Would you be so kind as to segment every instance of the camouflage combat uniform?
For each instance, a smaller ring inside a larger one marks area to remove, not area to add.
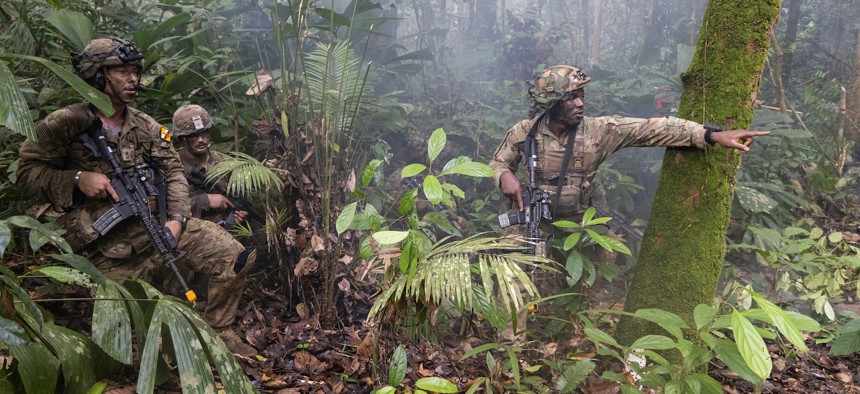
[[[188,192],[190,201],[191,213],[193,217],[215,222],[222,221],[231,209],[211,209],[208,194],[210,191],[197,187],[189,182],[189,187]],[[180,149],[179,154],[186,179],[191,179],[191,174],[201,170],[202,169],[189,163],[195,162],[195,158],[191,157],[190,152],[185,149]],[[230,159],[229,155],[209,149],[208,168],[212,168],[217,163]],[[219,183],[222,188],[226,189],[226,179],[222,179]]]
[[[50,203],[55,209],[65,212],[57,221],[66,231],[66,236],[76,252],[86,256],[109,277],[119,280],[134,278],[148,280],[163,267],[161,258],[136,220],[130,219],[119,224],[102,237],[92,227],[93,221],[113,206],[108,199],[88,199],[74,185],[74,177],[77,171],[93,171],[109,175],[112,171],[108,163],[97,159],[74,137],[91,125],[95,117],[86,104],[76,104],[54,112],[36,125],[38,141],[28,140],[21,145],[18,183],[24,193]],[[179,249],[188,254],[177,263],[196,272],[211,274],[208,292],[208,301],[203,317],[215,329],[227,326],[234,320],[244,284],[245,271],[237,275],[232,268],[238,256],[245,248],[228,233],[214,223],[191,218],[178,240]],[[120,165],[126,170],[153,161],[165,174],[168,215],[190,216],[188,198],[188,187],[179,158],[170,141],[170,132],[146,114],[127,106],[123,128],[118,137],[102,130]],[[250,255],[246,267],[252,266],[254,255]]]
[[[568,169],[568,175],[562,187],[559,207],[553,220],[569,220],[578,221],[587,208],[591,206],[591,196],[594,180],[598,167],[611,154],[625,147],[646,147],[659,146],[682,147],[694,146],[701,148],[706,146],[703,126],[697,123],[673,117],[645,119],[613,116],[594,118],[584,117],[577,131]],[[550,185],[549,180],[560,173],[566,145],[567,134],[559,140],[548,128],[545,120],[536,131],[537,154],[536,182],[539,187],[550,191],[553,204],[558,186]],[[501,175],[508,171],[516,173],[520,157],[517,144],[525,139],[534,123],[540,118],[521,121],[511,128],[494,154],[489,164],[494,169],[494,181],[499,187]],[[528,174],[524,174],[522,181],[528,184]]]

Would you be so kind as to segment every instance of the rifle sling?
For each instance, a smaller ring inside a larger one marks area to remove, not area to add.
[[[555,218],[560,201],[560,197],[563,185],[565,184],[567,176],[567,170],[572,152],[572,149],[575,142],[576,133],[578,129],[578,125],[573,128],[573,130],[568,132],[568,137],[558,182],[552,216]],[[542,122],[546,112],[544,112],[532,126],[526,139],[534,139],[540,123]]]

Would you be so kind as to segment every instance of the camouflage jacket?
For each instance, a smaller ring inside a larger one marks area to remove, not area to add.
[[[79,171],[99,172],[108,175],[113,171],[108,163],[97,159],[75,137],[91,125],[95,117],[86,104],[75,104],[52,113],[36,124],[38,141],[26,140],[20,148],[20,164],[17,183],[24,194],[43,202],[51,203],[56,210],[65,212],[57,221],[66,231],[67,240],[78,251],[97,240],[87,251],[101,251],[105,256],[118,258],[130,256],[133,250],[140,252],[145,250],[150,246],[148,238],[142,228],[133,219],[115,226],[109,233],[101,238],[91,224],[113,205],[108,199],[88,199],[75,187],[74,176]],[[149,116],[127,106],[124,125],[118,137],[102,131],[119,164],[125,169],[152,162],[164,172],[167,196],[167,214],[189,216],[187,185],[179,158],[170,141],[170,132]]]
[[[660,146],[683,147],[693,146],[701,148],[705,146],[703,125],[694,122],[672,117],[644,119],[615,116],[606,116],[595,118],[585,117],[578,128],[568,168],[568,175],[562,184],[560,204],[557,219],[575,219],[591,205],[592,184],[598,167],[611,154],[625,147],[641,147]],[[536,181],[539,187],[549,190],[554,203],[557,186],[549,185],[549,179],[559,176],[566,147],[567,134],[558,139],[543,122],[537,127],[536,138],[538,147]],[[540,118],[521,121],[511,128],[495,152],[489,164],[494,169],[494,181],[499,187],[501,174],[509,171],[516,173],[520,157],[517,144],[525,139],[534,123]],[[525,173],[521,181],[527,183],[529,175]]]
[[[179,154],[186,178],[190,181],[188,190],[191,207],[192,216],[195,217],[217,222],[222,219],[226,210],[211,210],[209,206],[209,200],[208,196],[209,190],[205,190],[194,185],[191,180],[192,174],[201,170],[201,168],[192,164],[195,160],[186,149],[180,149]],[[220,162],[231,159],[227,154],[209,149],[208,168]],[[226,190],[226,179],[218,183]]]

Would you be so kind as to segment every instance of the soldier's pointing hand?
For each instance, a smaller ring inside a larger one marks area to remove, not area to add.
[[[769,134],[770,132],[741,130],[728,130],[730,131],[715,132],[710,135],[711,140],[716,144],[728,148],[736,149],[748,152],[753,141],[753,136],[760,136]]]
[[[78,187],[84,195],[90,198],[97,198],[102,199],[110,197],[114,202],[118,202],[119,198],[116,192],[112,186],[109,179],[103,173],[83,171],[78,182]]]

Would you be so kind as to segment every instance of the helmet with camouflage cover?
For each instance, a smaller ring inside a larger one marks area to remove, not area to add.
[[[209,114],[205,109],[198,105],[191,104],[185,105],[176,110],[173,117],[173,135],[177,137],[182,137],[209,130],[213,127],[213,123]]]
[[[567,93],[574,91],[583,87],[592,79],[581,70],[576,67],[565,65],[557,65],[546,69],[532,82],[530,83],[529,96],[533,103],[535,110],[542,112],[547,110]]]
[[[99,38],[91,40],[81,52],[74,55],[72,61],[75,73],[89,84],[99,90],[103,90],[105,85],[105,78],[104,67],[116,66],[130,64],[137,66],[138,73],[142,72],[144,56],[132,42],[117,38]]]

